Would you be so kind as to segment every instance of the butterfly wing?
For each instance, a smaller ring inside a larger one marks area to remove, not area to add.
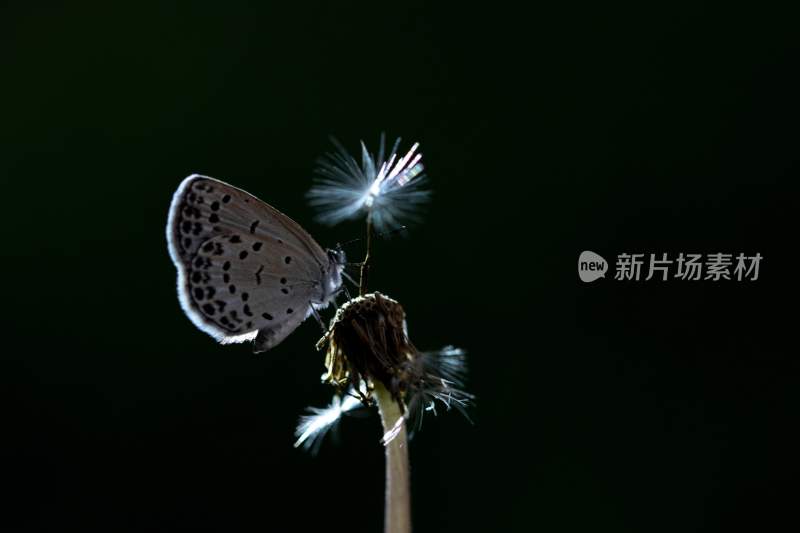
[[[264,351],[276,345],[290,333],[310,314],[312,305],[325,305],[341,282],[338,272],[320,246],[293,220],[246,192],[220,181],[200,175],[191,175],[182,182],[173,198],[168,221],[167,233],[170,255],[178,270],[178,294],[183,309],[196,326],[224,343],[256,339],[256,351]]]

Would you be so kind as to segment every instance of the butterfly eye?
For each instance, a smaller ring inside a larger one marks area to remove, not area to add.
[[[339,265],[345,265],[346,261],[346,257],[344,251],[340,249],[330,249],[326,251],[332,263]]]

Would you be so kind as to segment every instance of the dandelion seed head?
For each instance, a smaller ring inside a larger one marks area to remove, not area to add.
[[[327,154],[319,162],[316,171],[317,177],[307,196],[311,205],[318,210],[317,220],[327,224],[334,224],[371,213],[373,224],[380,230],[398,226],[403,222],[412,222],[418,219],[418,208],[429,199],[430,192],[424,189],[425,180],[424,167],[421,161],[422,155],[418,153],[419,143],[415,143],[402,157],[398,152],[400,138],[396,140],[388,156],[385,156],[385,136],[381,135],[377,156],[370,153],[362,141],[361,146],[361,165],[334,139],[335,151]]]

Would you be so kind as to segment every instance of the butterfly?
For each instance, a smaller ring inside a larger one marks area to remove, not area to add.
[[[278,345],[310,315],[332,302],[341,287],[345,257],[341,250],[323,250],[303,228],[289,217],[249,193],[213,178],[194,173],[183,180],[172,198],[166,231],[169,252],[178,272],[177,290],[181,307],[196,327],[223,343],[236,343],[254,339],[253,352],[264,352]]]

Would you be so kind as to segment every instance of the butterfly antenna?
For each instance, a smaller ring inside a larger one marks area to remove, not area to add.
[[[401,226],[392,230],[384,232],[377,233],[373,234],[378,237],[383,237],[398,233],[407,229],[407,226]],[[336,248],[341,249],[345,247],[357,242],[363,240],[363,237],[359,237],[350,240],[343,243],[338,243]],[[358,263],[359,266],[362,263]]]
[[[404,225],[389,231],[376,233],[375,236],[380,237],[384,237],[407,230],[407,226],[404,226]]]

